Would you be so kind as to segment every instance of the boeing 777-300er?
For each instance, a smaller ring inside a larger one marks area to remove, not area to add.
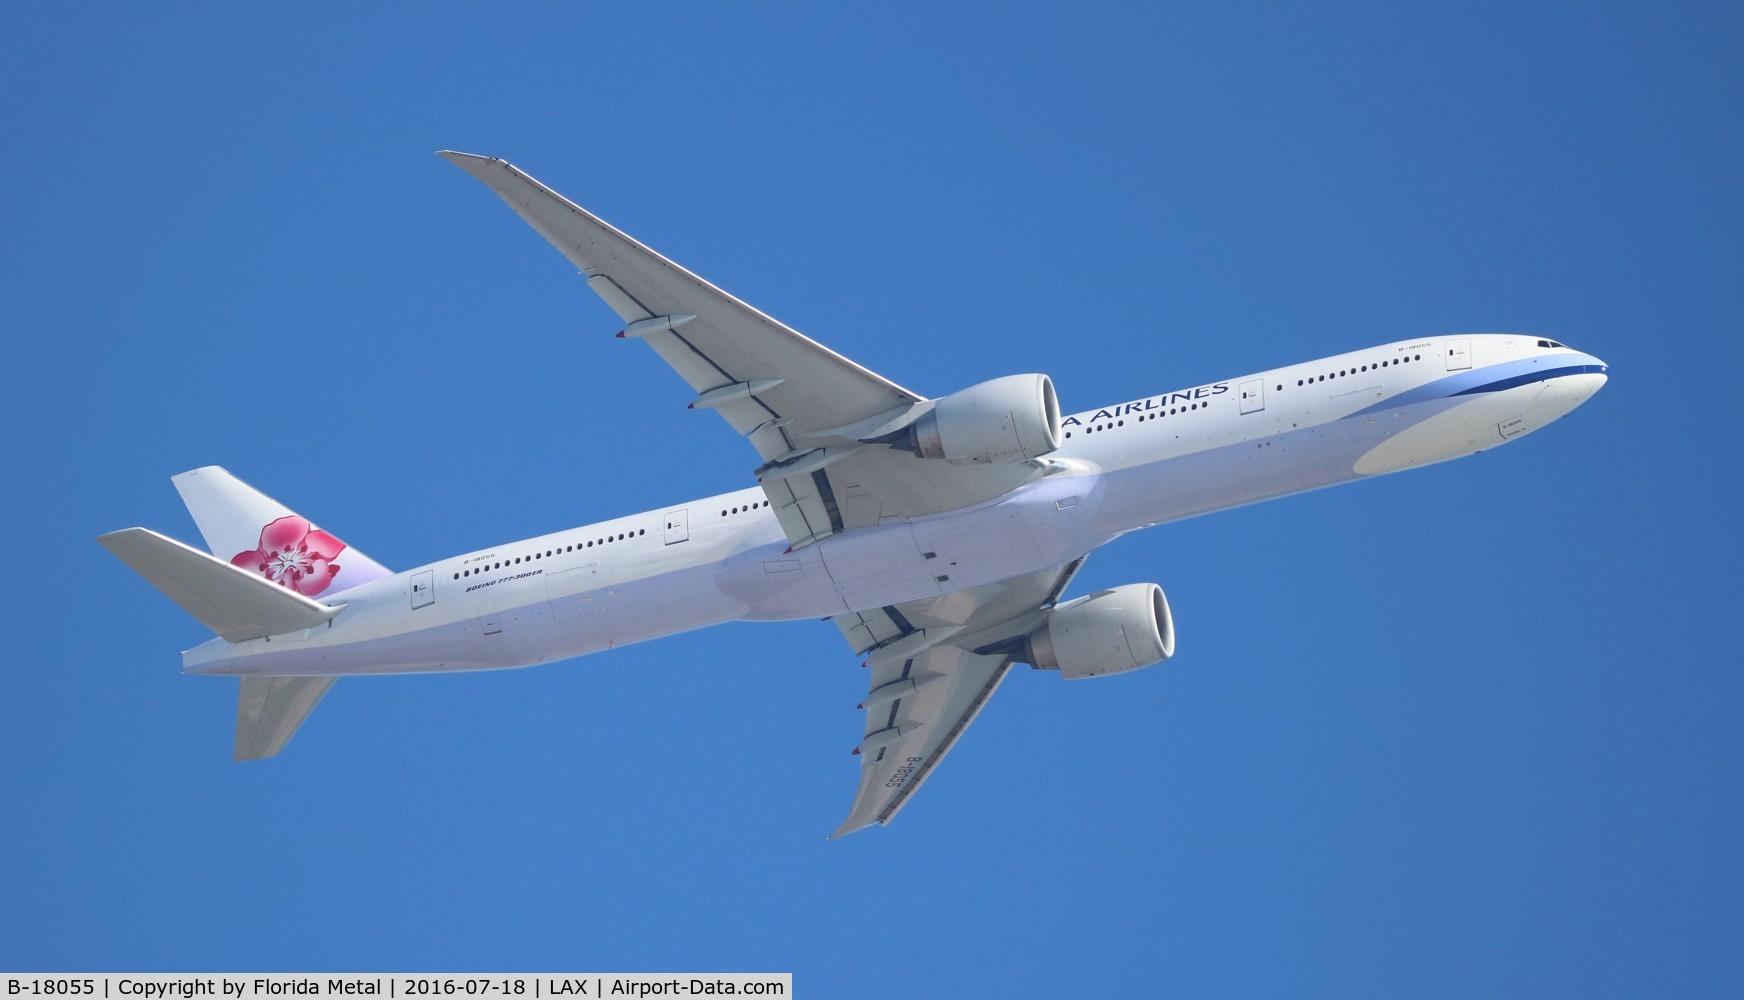
[[[1016,662],[1079,679],[1136,670],[1172,656],[1176,637],[1168,601],[1154,582],[1105,587],[1066,601],[1066,590],[1092,550],[1139,528],[1477,453],[1528,434],[1572,411],[1607,381],[1601,360],[1536,335],[1478,334],[1420,337],[1062,416],[1051,379],[1041,374],[1006,375],[930,400],[876,375],[695,276],[500,159],[446,151],[442,156],[489,187],[571,262],[625,325],[618,337],[646,342],[692,389],[691,408],[717,412],[758,451],[755,486],[448,558],[396,573],[215,466],[172,477],[211,554],[139,527],[106,534],[98,541],[218,635],[183,654],[184,672],[241,677],[234,757],[245,761],[276,755],[340,675],[499,669],[544,663],[732,620],[832,619],[869,672],[856,796],[837,836],[892,819],[949,751]]]

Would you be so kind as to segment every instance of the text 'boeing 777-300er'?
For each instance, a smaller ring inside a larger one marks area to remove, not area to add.
[[[1601,360],[1535,335],[1474,335],[1416,338],[1063,416],[1047,375],[1005,375],[933,400],[912,393],[803,336],[669,261],[500,159],[445,151],[443,157],[484,183],[575,265],[626,326],[617,336],[644,341],[691,386],[693,408],[715,410],[761,455],[755,486],[448,558],[396,574],[216,466],[172,477],[211,554],[138,527],[101,536],[103,545],[218,634],[183,654],[185,672],[241,677],[234,757],[247,761],[277,754],[340,675],[493,669],[543,663],[731,620],[832,619],[869,670],[857,794],[837,836],[892,819],[949,751],[1016,662],[1079,679],[1139,669],[1171,657],[1176,641],[1169,605],[1156,583],[1129,583],[1062,600],[1089,552],[1140,527],[1465,456],[1521,437],[1572,411],[1607,381]]]

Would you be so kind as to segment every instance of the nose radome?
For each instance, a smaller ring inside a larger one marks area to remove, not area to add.
[[[1572,409],[1588,399],[1608,382],[1608,366],[1596,358],[1591,358],[1588,370],[1569,374],[1557,379],[1558,387],[1568,400],[1568,408]]]

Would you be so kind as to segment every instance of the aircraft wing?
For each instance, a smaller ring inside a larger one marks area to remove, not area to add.
[[[628,324],[620,336],[646,341],[696,392],[691,407],[715,410],[753,444],[764,461],[756,472],[790,541],[798,547],[850,528],[955,509],[1001,495],[1039,473],[1030,463],[965,468],[862,442],[901,425],[928,401],[828,349],[689,272],[500,159],[444,150],[440,155],[486,184],[585,275],[588,285]]]
[[[867,655],[870,672],[864,739],[856,750],[861,762],[859,786],[848,817],[831,836],[840,837],[875,823],[888,824],[934,770],[1000,685],[1019,653],[1022,637],[1041,623],[1043,612],[1057,601],[1084,560],[1080,559],[1061,568],[872,611],[842,615],[833,619],[857,653]]]

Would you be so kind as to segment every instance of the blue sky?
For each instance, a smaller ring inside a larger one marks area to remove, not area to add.
[[[0,688],[0,967],[13,969],[792,970],[803,996],[1735,995],[1744,977],[1744,884],[1735,391],[1744,267],[1739,13],[1734,5],[1197,6],[669,5],[274,9],[15,4],[1,15],[0,308],[10,350],[2,395],[12,572],[0,576],[13,646]],[[393,567],[745,485],[756,458],[646,349],[610,339],[619,324],[548,247],[477,183],[430,154],[442,147],[502,155],[718,284],[903,385],[935,396],[1002,373],[1048,371],[1075,410],[1415,335],[1504,330],[1552,336],[1606,359],[1612,383],[1572,417],[1511,447],[1426,470],[1159,528],[1097,553],[1076,588],[1158,580],[1174,604],[1180,655],[1162,668],[1091,683],[1020,671],[895,825],[827,843],[852,794],[863,675],[830,625],[732,625],[538,669],[487,675],[346,680],[278,760],[232,765],[233,682],[180,676],[177,653],[205,633],[90,540],[133,523],[197,539],[167,477],[219,463]]]

